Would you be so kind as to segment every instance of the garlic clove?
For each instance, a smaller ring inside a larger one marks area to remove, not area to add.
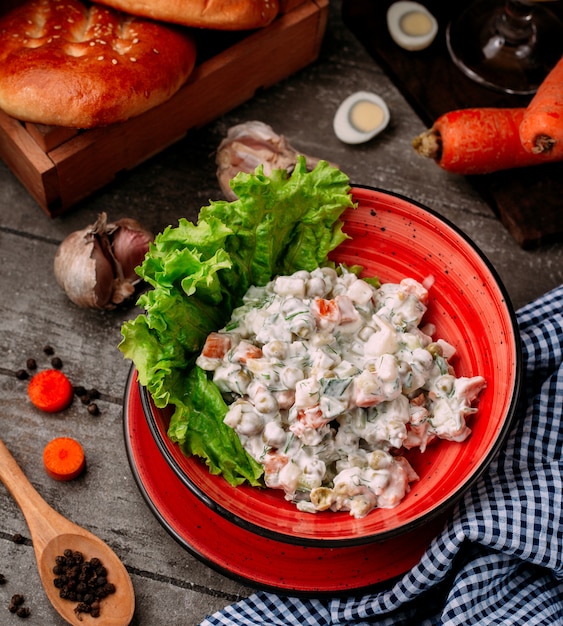
[[[138,277],[134,269],[143,262],[150,243],[154,238],[152,234],[141,226],[139,222],[130,218],[124,218],[115,222],[116,229],[112,235],[112,251],[116,261],[120,264],[123,276],[126,280],[133,281],[137,281]]]
[[[115,279],[113,283],[112,300],[111,298],[112,304],[116,305],[120,304],[132,296],[135,290],[134,284],[128,280],[119,279]]]
[[[110,301],[113,290],[113,270],[111,264],[87,228],[70,234],[59,247],[56,253],[54,261],[54,273],[58,284],[66,293],[71,301],[83,308],[105,308]]]
[[[297,156],[302,153],[294,149],[283,135],[279,135],[268,125],[259,121],[249,121],[234,126],[229,129],[227,135],[221,142],[218,148],[216,158],[218,182],[225,197],[229,200],[235,200],[236,196],[230,187],[230,181],[240,172],[253,173],[258,165],[262,164],[265,176],[269,176],[274,169],[290,169],[294,167],[297,160]],[[318,163],[319,158],[304,155],[307,161],[308,167],[312,168]]]
[[[94,308],[105,308],[111,300],[113,292],[113,288],[112,284],[113,278],[113,270],[111,262],[110,262],[97,241],[93,239],[92,246],[92,250],[90,258],[95,264],[95,268],[94,273],[95,283],[93,288]],[[86,290],[83,295],[83,298],[91,297]]]
[[[54,272],[57,282],[72,302],[83,308],[112,309],[123,302],[135,292],[134,284],[139,280],[134,268],[141,263],[154,237],[136,221],[126,218],[114,223],[107,223],[107,214],[101,213],[94,224],[68,235],[58,247],[54,260]]]

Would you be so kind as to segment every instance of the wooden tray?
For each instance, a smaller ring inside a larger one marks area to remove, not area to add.
[[[52,217],[60,215],[94,192],[113,180],[120,171],[129,170],[185,136],[190,129],[202,126],[250,99],[258,89],[271,86],[309,64],[318,57],[328,15],[328,0],[285,0],[279,17],[269,27],[250,33],[234,33],[202,32],[198,41],[198,64],[185,86],[168,101],[131,120],[103,128],[82,131],[20,122],[0,111],[0,155],[46,213]]]
[[[479,85],[463,75],[450,59],[445,42],[445,29],[453,13],[460,11],[469,2],[442,2],[438,0],[422,0],[423,4],[434,14],[439,23],[439,33],[432,45],[424,51],[408,52],[396,45],[389,36],[386,21],[386,11],[393,0],[344,0],[342,13],[343,21],[392,79],[426,125],[430,127],[435,119],[449,110],[474,106],[514,107],[527,105],[529,97],[504,95]],[[552,241],[563,241],[563,163],[503,171],[487,175],[467,177],[495,211],[502,222],[522,248],[532,248]],[[562,3],[552,2],[549,9],[563,17]]]

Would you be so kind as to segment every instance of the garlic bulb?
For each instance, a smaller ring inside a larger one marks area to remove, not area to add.
[[[301,154],[290,145],[284,136],[276,134],[271,127],[261,121],[250,121],[231,127],[228,131],[227,135],[221,142],[218,148],[216,158],[218,182],[225,197],[229,200],[235,200],[236,196],[230,187],[230,180],[240,172],[253,173],[258,165],[262,164],[265,176],[269,176],[274,169],[290,169],[295,165],[297,155]],[[304,155],[307,161],[308,167],[314,168],[320,159]]]
[[[94,224],[68,235],[58,247],[54,260],[54,272],[57,282],[72,302],[83,308],[112,309],[132,295],[139,279],[134,269],[142,263],[154,236],[136,221],[130,218],[124,218],[113,223],[108,223],[106,213],[102,212]]]

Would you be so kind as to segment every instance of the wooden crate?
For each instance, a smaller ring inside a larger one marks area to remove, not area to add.
[[[200,127],[242,104],[253,96],[258,88],[268,88],[317,59],[325,30],[328,12],[328,0],[286,0],[280,15],[270,26],[246,35],[225,49],[198,63],[187,83],[170,100],[126,122],[102,128],[79,131],[73,129],[24,123],[0,112],[0,156],[47,214],[52,217],[60,215],[94,192],[112,181],[119,172],[131,169],[185,136],[190,129]]]

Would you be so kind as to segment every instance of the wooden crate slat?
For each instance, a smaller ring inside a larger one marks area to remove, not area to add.
[[[54,164],[30,136],[26,129],[21,122],[7,115],[0,109],[0,155],[15,175],[39,204],[49,213],[48,207],[60,205],[60,193],[58,176]]]
[[[25,126],[30,135],[44,152],[48,152],[73,137],[77,135],[80,131],[77,129],[63,127],[51,126],[40,124],[26,123]]]

